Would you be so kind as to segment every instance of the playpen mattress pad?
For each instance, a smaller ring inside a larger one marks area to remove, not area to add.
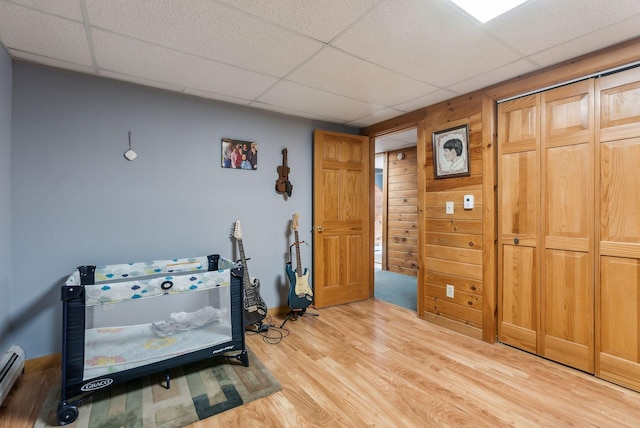
[[[219,344],[230,340],[231,334],[230,324],[223,322],[214,322],[202,327],[161,337],[154,330],[153,323],[116,327],[107,327],[90,329],[85,331],[85,350],[84,379],[90,379],[160,361]]]

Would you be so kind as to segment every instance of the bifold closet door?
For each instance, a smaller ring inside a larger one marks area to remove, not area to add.
[[[596,367],[597,376],[640,391],[640,69],[636,68],[601,78],[596,87],[600,95],[599,122],[599,144],[600,185],[598,198],[600,202],[599,231],[599,275],[597,325],[597,337],[598,341]]]
[[[499,222],[498,333],[498,340],[502,342],[533,353],[537,352],[537,336],[539,320],[539,258],[538,251],[540,187],[539,182],[540,169],[538,152],[539,142],[539,95],[533,95],[499,104],[498,111],[498,189]]]
[[[594,372],[594,172],[594,80],[589,80],[502,103],[498,106],[499,253],[499,290],[498,337],[499,341],[585,371]]]
[[[545,357],[593,374],[595,357],[594,349],[594,232],[594,79],[590,79],[541,93],[541,238],[541,265],[539,354]]]

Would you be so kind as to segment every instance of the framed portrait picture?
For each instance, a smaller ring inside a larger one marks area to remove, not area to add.
[[[238,169],[245,170],[257,170],[258,164],[258,144],[255,142],[251,142],[226,138],[222,138],[221,143],[221,164],[222,168]]]
[[[453,177],[470,176],[469,161],[469,150],[468,125],[464,125],[436,132],[432,135],[433,145],[434,177],[437,179]]]

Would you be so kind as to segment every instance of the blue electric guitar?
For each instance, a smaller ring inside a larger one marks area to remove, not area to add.
[[[286,263],[286,270],[290,284],[290,288],[288,296],[288,305],[294,310],[303,310],[309,306],[313,300],[313,292],[309,284],[309,273],[307,267],[302,272],[300,253],[298,231],[299,214],[295,213],[293,217],[291,228],[294,231],[295,239],[294,245],[296,250],[296,268],[295,272],[292,268],[292,262]]]

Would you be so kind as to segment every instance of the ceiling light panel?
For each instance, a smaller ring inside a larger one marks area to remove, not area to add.
[[[450,0],[459,7],[482,23],[484,23],[500,15],[501,15],[527,1],[528,0],[487,0],[483,1],[473,0]]]

